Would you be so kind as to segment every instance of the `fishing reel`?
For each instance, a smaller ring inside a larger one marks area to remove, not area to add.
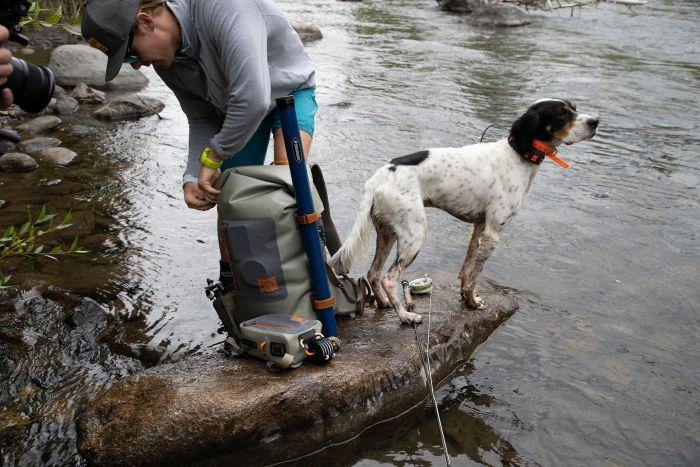
[[[13,92],[14,103],[28,113],[37,113],[43,110],[50,102],[54,94],[55,80],[53,72],[48,68],[31,64],[21,59],[13,57],[11,61],[13,71],[4,85],[0,86],[0,89],[8,88]],[[27,15],[31,4],[30,0],[0,0],[0,25],[6,27],[10,33],[9,40],[25,47],[29,45],[29,41],[27,37],[21,34],[20,20]],[[0,130],[0,139],[16,142],[20,139],[16,133],[5,130]]]
[[[328,338],[317,332],[314,337],[305,341],[303,338],[300,338],[300,345],[304,350],[304,352],[310,361],[316,364],[322,364],[331,361],[336,353],[340,348],[340,339],[333,337]]]

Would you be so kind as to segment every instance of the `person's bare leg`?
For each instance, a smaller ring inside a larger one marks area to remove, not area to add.
[[[287,159],[282,130],[278,129],[273,135],[274,143],[274,159],[275,163],[281,163],[286,164]],[[229,263],[229,258],[223,228],[223,224],[219,216],[217,214],[217,234],[220,253],[221,262],[227,264]],[[302,139],[302,145],[306,159],[308,160],[313,137],[304,131],[300,131],[300,135]]]
[[[287,158],[284,142],[282,130],[279,129],[274,132],[274,162],[277,164],[286,164]],[[305,132],[300,130],[300,135],[302,139],[302,144],[305,158],[308,162],[312,140],[312,136]]]

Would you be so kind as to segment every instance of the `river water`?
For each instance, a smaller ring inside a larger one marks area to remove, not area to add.
[[[560,156],[572,164],[566,171],[550,163],[543,164],[521,212],[510,225],[484,270],[481,287],[507,290],[517,298],[521,309],[475,352],[471,361],[441,385],[438,392],[449,451],[455,465],[516,463],[550,465],[691,465],[700,463],[700,434],[698,312],[700,265],[699,242],[700,121],[697,117],[700,87],[700,9],[696,1],[653,1],[634,12],[609,5],[535,16],[531,25],[515,29],[483,29],[470,26],[465,17],[441,12],[431,0],[354,2],[280,1],[290,18],[318,24],[325,38],[306,47],[317,69],[319,113],[311,158],[323,166],[340,235],[350,232],[363,181],[389,159],[421,149],[475,143],[490,123],[510,124],[534,99],[550,96],[571,98],[582,112],[600,116],[601,126],[595,139],[561,149]],[[180,180],[187,144],[187,123],[170,91],[148,70],[151,83],[144,93],[166,102],[161,121],[154,117],[102,130],[97,139],[73,141],[80,154],[68,182],[89,184],[92,190],[62,193],[57,207],[91,207],[93,223],[112,235],[96,250],[97,259],[65,259],[56,284],[97,300],[124,323],[109,347],[119,354],[138,358],[143,365],[174,361],[196,352],[212,352],[218,321],[202,291],[204,279],[218,274],[213,212],[188,211],[181,200]],[[426,464],[442,462],[442,453],[434,419],[429,410],[397,433],[368,433],[349,445],[324,453],[324,458],[351,465]],[[469,227],[436,210],[429,211],[429,240],[412,269],[439,268],[457,273],[466,251]],[[79,462],[73,444],[56,441],[74,435],[71,420],[58,425],[35,424],[4,460],[32,462],[39,452],[53,446],[52,459],[59,463]],[[65,382],[62,398],[104,387],[121,375],[110,362],[86,379]],[[36,182],[52,176],[40,171],[21,180]],[[484,139],[503,138],[502,130],[491,129]]]

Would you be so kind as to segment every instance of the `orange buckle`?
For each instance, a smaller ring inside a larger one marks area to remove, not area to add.
[[[257,281],[260,292],[264,294],[276,293],[279,289],[277,282],[276,276],[273,276],[269,278],[259,278]]]
[[[265,354],[264,347],[265,349],[266,343],[265,341],[258,343],[258,348],[261,353],[264,354]]]
[[[314,212],[308,215],[306,214],[294,216],[296,217],[296,221],[300,224],[305,225],[311,224],[317,221],[319,217],[317,212]]]
[[[331,296],[329,299],[323,300],[317,301],[319,300],[313,300],[312,298],[312,305],[314,309],[315,310],[319,310],[329,308],[333,306],[336,302],[335,297]]]

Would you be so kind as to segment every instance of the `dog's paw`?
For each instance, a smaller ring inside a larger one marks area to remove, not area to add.
[[[419,324],[422,320],[422,315],[416,313],[405,311],[404,313],[399,316],[400,320],[403,324],[414,324],[412,323]]]
[[[485,306],[481,297],[472,292],[466,293],[462,292],[462,298],[465,304],[468,308],[475,309],[483,309]]]

